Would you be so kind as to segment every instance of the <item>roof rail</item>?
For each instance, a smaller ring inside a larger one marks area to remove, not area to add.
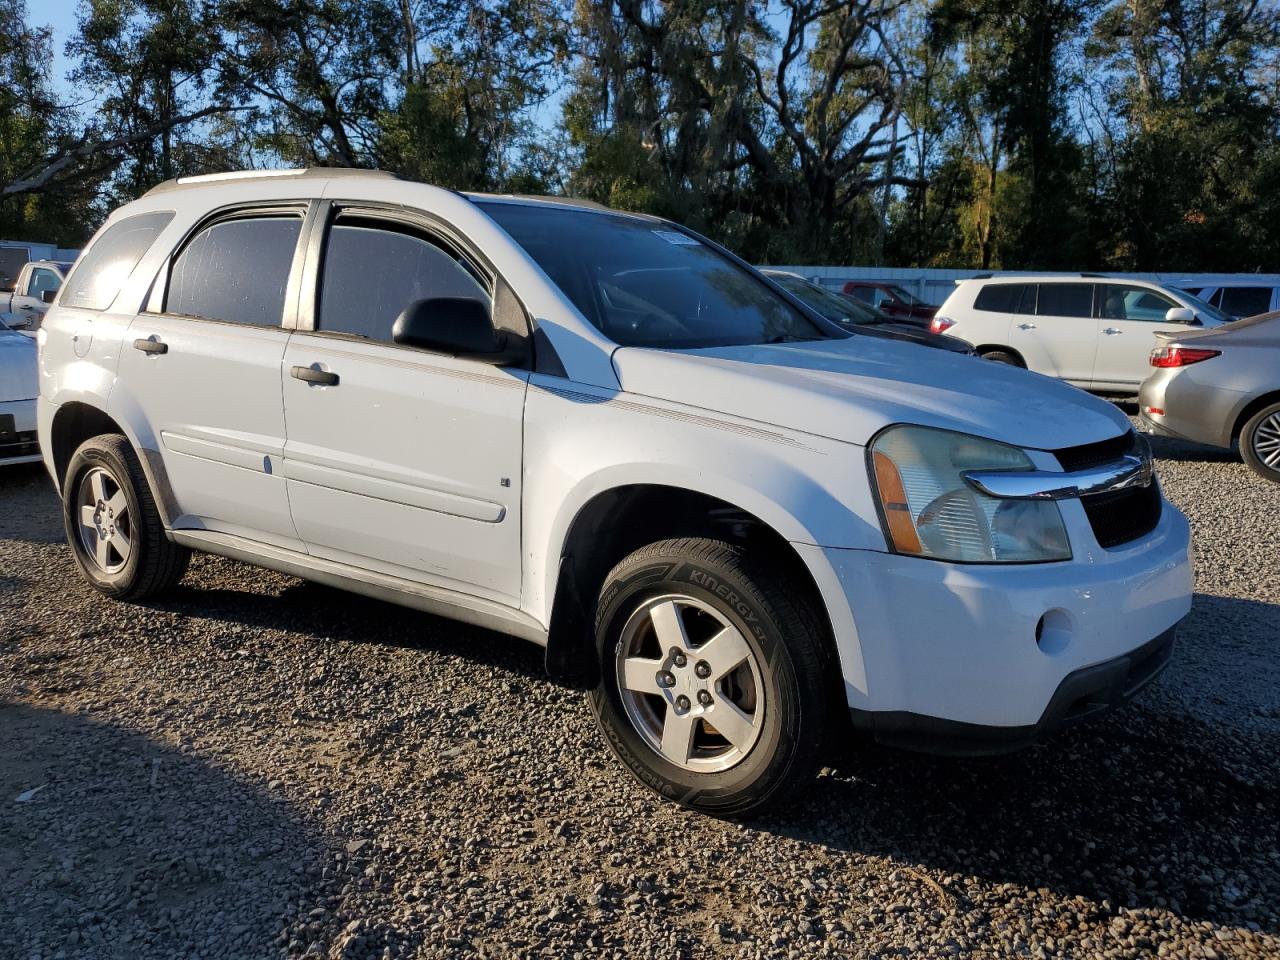
[[[384,170],[338,167],[308,167],[302,168],[261,169],[220,172],[180,177],[163,182],[151,188],[144,196],[176,190],[191,186],[232,181],[266,179],[285,177],[312,178],[329,178],[354,176],[387,179],[401,179],[393,173]]]
[[[497,200],[522,201],[537,201],[604,211],[617,212],[605,205],[598,202],[586,199],[556,195],[536,194],[512,194],[490,193],[471,191],[462,191],[462,195],[471,198],[481,198]]]

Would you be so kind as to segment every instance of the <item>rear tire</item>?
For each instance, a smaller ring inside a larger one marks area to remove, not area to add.
[[[182,579],[190,558],[190,550],[169,541],[137,454],[123,435],[107,434],[91,438],[76,449],[63,482],[64,521],[67,539],[83,578],[98,592],[118,600],[137,600],[165,590]]]
[[[989,350],[982,353],[981,358],[1021,368],[1025,368],[1025,364],[1017,355],[1011,352],[1002,350]]]
[[[1253,415],[1242,428],[1239,441],[1240,451],[1244,462],[1259,475],[1273,482],[1280,482],[1280,403],[1275,403],[1264,408]]]
[[[601,589],[595,622],[601,677],[589,700],[610,749],[634,776],[659,795],[691,808],[719,816],[743,816],[776,803],[815,775],[832,707],[830,657],[816,618],[784,568],[753,557],[738,546],[716,540],[688,538],[656,542],[629,555],[608,574]]]

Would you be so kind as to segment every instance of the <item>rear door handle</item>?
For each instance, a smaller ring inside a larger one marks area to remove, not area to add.
[[[1021,330],[1029,330],[1036,329],[1036,324],[1028,322],[1017,324],[1017,328]]]
[[[1109,328],[1105,328],[1103,332],[1107,335],[1115,335],[1123,333],[1124,331],[1118,328],[1110,327]]]
[[[292,366],[291,371],[291,376],[305,382],[320,385],[338,385],[340,378],[336,373],[309,366]]]
[[[133,343],[134,348],[148,354],[158,355],[167,353],[169,346],[157,338],[152,338],[143,338],[135,339]]]

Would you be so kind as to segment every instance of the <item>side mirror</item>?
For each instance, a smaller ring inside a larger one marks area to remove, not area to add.
[[[1194,311],[1189,308],[1183,307],[1175,307],[1168,310],[1165,315],[1165,321],[1169,323],[1188,325],[1193,325],[1196,321],[1196,317]]]
[[[57,294],[57,289],[47,289],[42,291],[41,296],[42,302],[46,304],[52,304]]]
[[[440,297],[414,301],[403,310],[393,323],[392,338],[395,343],[499,365],[512,362],[520,356],[518,346],[509,342],[513,339],[506,333],[495,330],[488,305],[476,299]]]

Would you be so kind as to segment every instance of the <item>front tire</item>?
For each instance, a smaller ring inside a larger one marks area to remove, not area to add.
[[[710,539],[681,539],[656,542],[628,556],[606,576],[597,606],[596,637],[602,677],[589,699],[610,749],[637,779],[667,799],[716,816],[742,816],[775,803],[815,775],[832,702],[826,650],[817,620],[784,569],[755,559],[738,546]]]
[[[1245,463],[1259,475],[1273,482],[1280,482],[1280,402],[1265,407],[1248,420],[1242,429],[1240,437],[1240,451]]]
[[[93,437],[80,446],[72,458],[63,483],[64,520],[67,539],[83,578],[96,590],[114,599],[138,600],[176,585],[187,569],[191,551],[168,540],[138,456],[123,436],[110,434]]]

